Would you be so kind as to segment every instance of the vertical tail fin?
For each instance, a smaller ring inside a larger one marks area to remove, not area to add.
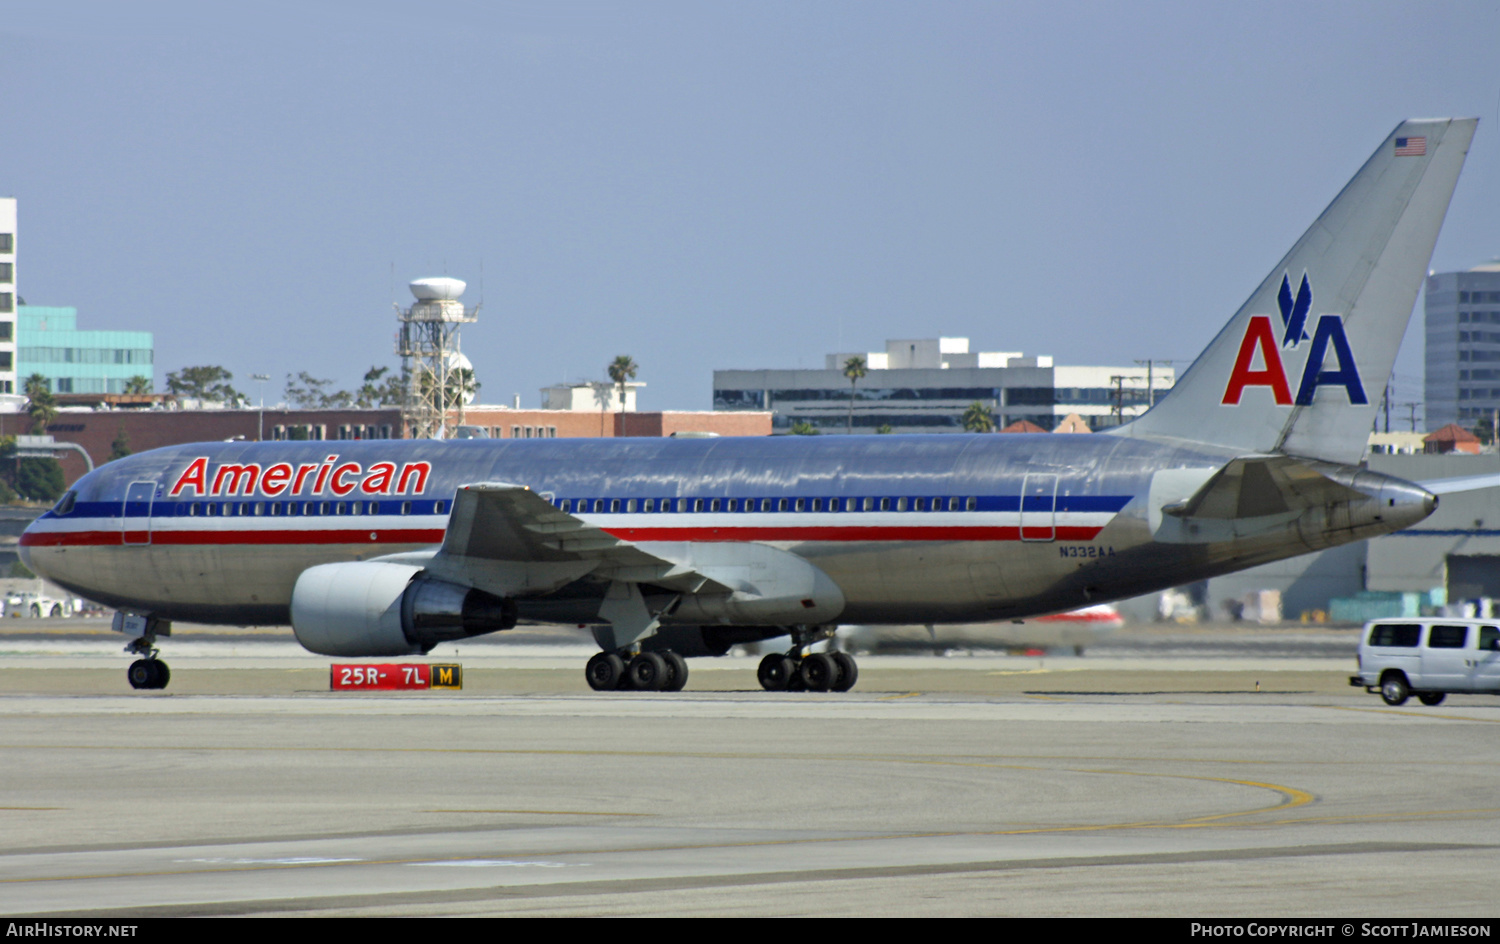
[[[1182,376],[1172,391],[1144,416],[1118,430],[1118,434],[1213,443],[1249,453],[1278,452],[1348,464],[1362,458],[1380,394],[1389,376],[1478,119],[1407,120],[1398,126]]]

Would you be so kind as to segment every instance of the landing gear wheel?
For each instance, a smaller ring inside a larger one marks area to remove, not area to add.
[[[170,671],[166,663],[156,659],[140,659],[132,663],[127,670],[127,677],[132,687],[136,689],[164,689],[170,680]]]
[[[1438,692],[1425,692],[1418,695],[1419,701],[1426,706],[1436,706],[1440,704],[1444,701],[1446,693]]]
[[[642,652],[633,657],[627,667],[627,677],[632,688],[642,691],[662,691],[668,680],[668,669],[665,660],[655,652]]]
[[[799,675],[808,691],[823,692],[832,690],[833,685],[838,681],[839,669],[834,659],[826,653],[815,653],[804,658],[799,668]]]
[[[688,678],[688,665],[684,657],[673,651],[668,650],[660,654],[666,665],[668,673],[667,678],[662,690],[672,692],[681,691],[684,687]]]
[[[838,669],[838,676],[832,687],[832,691],[845,692],[853,688],[858,678],[858,668],[857,663],[853,656],[843,652],[835,652],[830,654]]]
[[[49,615],[50,618],[59,618],[63,616],[63,610],[61,604],[54,604],[51,608]]]
[[[795,662],[785,655],[774,653],[763,657],[758,668],[758,679],[763,688],[768,691],[780,691],[787,690],[789,681],[796,673],[797,667]]]
[[[610,652],[600,652],[593,656],[586,665],[585,673],[589,686],[597,691],[611,691],[617,689],[625,671],[625,663],[617,654]]]
[[[1381,696],[1388,705],[1398,706],[1406,702],[1410,694],[1409,686],[1404,676],[1394,673],[1385,677],[1381,682]]]

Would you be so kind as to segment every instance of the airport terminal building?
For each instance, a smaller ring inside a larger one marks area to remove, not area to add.
[[[713,409],[725,411],[770,411],[775,432],[784,433],[800,422],[822,433],[843,433],[849,429],[851,391],[853,399],[853,432],[868,434],[887,428],[894,433],[964,432],[964,415],[976,401],[983,406],[997,430],[1023,420],[1050,431],[1069,414],[1078,414],[1095,430],[1123,423],[1145,411],[1154,398],[1171,388],[1175,378],[1170,367],[1158,365],[1119,367],[1057,366],[1049,356],[1028,356],[1018,352],[971,352],[968,338],[890,339],[884,351],[827,354],[823,370],[715,370]],[[852,385],[843,368],[855,356],[866,362],[867,374]]]

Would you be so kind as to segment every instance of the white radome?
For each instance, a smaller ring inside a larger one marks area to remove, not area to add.
[[[414,280],[409,283],[409,290],[418,301],[446,301],[457,300],[466,290],[466,281],[449,277],[436,277]]]

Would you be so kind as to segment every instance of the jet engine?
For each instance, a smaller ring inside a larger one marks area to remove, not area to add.
[[[421,567],[383,562],[351,562],[318,565],[301,573],[294,588],[291,603],[291,621],[299,643],[312,652],[334,656],[361,657],[423,654],[440,643],[515,627],[518,614],[514,600],[422,575]]]

